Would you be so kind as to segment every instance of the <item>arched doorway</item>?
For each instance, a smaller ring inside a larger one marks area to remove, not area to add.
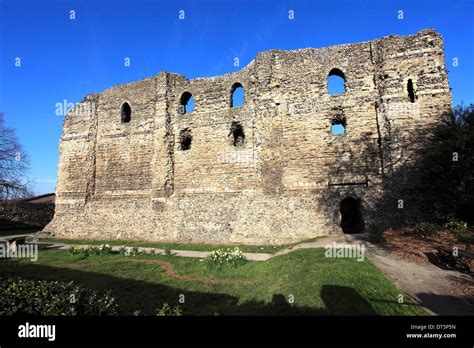
[[[351,197],[347,197],[341,201],[340,205],[341,221],[341,228],[345,234],[355,234],[363,232],[363,221],[362,217],[361,204],[360,200]]]

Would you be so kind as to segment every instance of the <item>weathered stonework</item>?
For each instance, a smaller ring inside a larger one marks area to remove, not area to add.
[[[25,228],[44,228],[52,220],[54,213],[54,203],[31,203],[24,201],[5,201],[0,203],[0,230],[9,230]]]
[[[412,36],[391,36],[367,42],[293,51],[272,50],[261,53],[242,70],[216,77],[188,79],[183,76],[166,72],[135,82],[115,86],[101,93],[89,95],[66,115],[61,141],[55,217],[45,230],[61,237],[77,238],[207,242],[252,244],[289,242],[334,233],[342,233],[340,205],[343,198],[352,197],[360,200],[365,227],[395,212],[400,198],[413,215],[416,200],[416,176],[405,170],[416,158],[416,149],[429,139],[431,129],[442,122],[452,103],[444,59],[442,38],[433,30],[423,30]],[[333,68],[339,69],[345,76],[345,94],[329,95],[327,89],[328,75]],[[245,89],[245,104],[233,109],[230,103],[232,86],[239,82]],[[196,108],[190,113],[180,114],[180,100],[184,92],[192,93]],[[232,122],[239,122],[245,133],[244,143],[235,147],[231,132]],[[331,133],[331,123],[336,116],[343,116],[347,133],[338,136]],[[179,134],[187,128],[192,139],[190,150],[182,150]],[[126,101],[131,107],[130,123],[121,122],[121,109]],[[415,98],[413,103],[407,89],[408,79],[413,86]],[[388,197],[390,207],[383,211],[377,206]]]

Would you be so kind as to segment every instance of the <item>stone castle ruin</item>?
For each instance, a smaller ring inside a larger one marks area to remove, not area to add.
[[[442,37],[431,28],[409,36],[390,36],[367,42],[288,51],[272,50],[260,53],[242,70],[215,77],[188,79],[181,75],[166,72],[135,82],[115,86],[99,94],[90,94],[70,111],[65,119],[61,140],[55,217],[44,231],[60,237],[98,239],[121,239],[218,243],[261,244],[285,243],[335,233],[360,233],[375,223],[401,213],[417,214],[415,207],[423,198],[417,196],[416,163],[417,148],[429,142],[430,131],[443,121],[453,107],[444,60]],[[340,77],[344,83],[344,93],[328,94],[328,78]],[[238,108],[233,105],[233,92],[242,87],[244,91],[244,104]],[[342,134],[332,134],[335,126],[342,130]],[[195,107],[191,112],[191,98]]]

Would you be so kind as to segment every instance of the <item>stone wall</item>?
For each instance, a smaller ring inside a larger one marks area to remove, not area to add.
[[[340,201],[347,197],[360,199],[365,226],[397,215],[397,203],[401,198],[409,208],[403,211],[403,218],[413,218],[423,197],[416,197],[416,154],[419,147],[429,143],[429,134],[435,126],[443,121],[451,109],[451,97],[444,61],[442,37],[433,30],[423,30],[412,36],[391,36],[367,42],[293,51],[272,50],[260,53],[252,62],[240,71],[215,77],[190,79],[180,75],[165,72],[137,82],[115,86],[101,93],[89,95],[66,116],[61,140],[55,217],[45,230],[57,236],[73,238],[130,239],[165,241],[222,242],[249,244],[282,243],[340,232]],[[345,94],[328,94],[327,86],[328,76],[333,69],[343,73],[345,81]],[[245,88],[245,104],[237,108],[231,107],[231,91],[236,82]],[[181,98],[185,92],[193,94],[195,105],[194,112],[181,114]],[[235,147],[231,130],[236,121],[242,126],[245,136],[243,144]],[[332,135],[330,126],[336,117],[343,117],[346,127],[345,135]],[[126,123],[121,122],[122,105],[126,102],[131,106],[131,121]],[[182,150],[180,140],[183,131],[192,137],[190,150]],[[413,84],[413,102],[407,90],[408,79]]]
[[[32,203],[21,201],[9,201],[7,202],[0,202],[0,230],[6,230],[22,228],[43,228],[53,219],[55,207],[54,203]]]

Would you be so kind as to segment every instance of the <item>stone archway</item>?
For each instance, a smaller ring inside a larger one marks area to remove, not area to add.
[[[362,216],[361,203],[360,199],[358,199],[351,197],[347,197],[340,202],[341,226],[342,229],[345,234],[355,234],[363,232],[363,220]]]

